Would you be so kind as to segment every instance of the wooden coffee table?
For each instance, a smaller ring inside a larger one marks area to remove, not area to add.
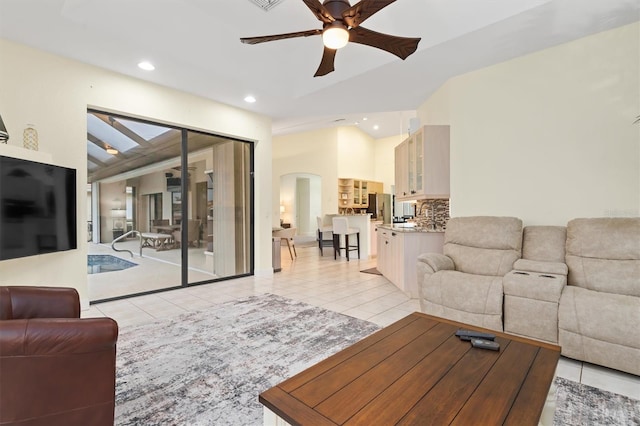
[[[292,425],[441,425],[445,424],[466,425],[493,425],[500,424],[523,425],[537,425],[544,407],[560,355],[560,347],[553,345],[470,326],[416,312],[366,338],[259,395],[260,402],[277,416]],[[459,327],[494,333],[500,345],[499,352],[470,347],[469,342],[462,341],[454,334]]]

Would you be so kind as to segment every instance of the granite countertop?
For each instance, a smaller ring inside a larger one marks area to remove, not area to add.
[[[424,228],[423,227],[411,226],[405,223],[401,224],[386,224],[378,225],[379,228],[388,229],[396,232],[411,233],[444,233],[444,230],[436,230]]]

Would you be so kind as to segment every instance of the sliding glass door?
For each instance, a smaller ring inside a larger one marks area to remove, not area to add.
[[[188,269],[187,282],[191,284],[216,279],[227,278],[251,273],[251,201],[252,197],[251,166],[251,144],[192,131],[187,131],[187,146],[186,171],[183,167],[182,179],[186,179],[186,186],[189,192],[187,197],[183,197],[187,202],[183,211],[188,219],[186,229],[182,231],[181,239],[187,242],[180,245],[186,249]]]
[[[129,231],[135,231],[114,244],[115,248],[131,250],[139,266],[109,277],[124,279],[128,284],[105,292],[100,283],[105,277],[89,277],[90,299],[95,301],[214,281],[253,273],[253,181],[253,147],[251,143],[220,136],[89,110],[88,115],[88,181],[101,187],[97,192],[101,220],[91,225],[100,229],[101,240],[90,244],[90,251],[107,253],[123,258],[122,252],[111,252],[110,245],[115,239]],[[110,217],[114,208],[123,209],[125,225],[123,232],[113,232]],[[92,286],[101,290],[92,292]]]

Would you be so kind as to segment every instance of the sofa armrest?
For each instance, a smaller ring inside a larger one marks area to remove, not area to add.
[[[518,259],[513,266],[513,270],[520,271],[556,275],[562,275],[566,276],[568,273],[568,268],[565,263],[557,262],[536,261],[525,259]]]
[[[447,256],[439,253],[424,253],[419,255],[417,259],[418,263],[421,268],[427,267],[431,269],[430,274],[441,270],[454,270],[455,268],[453,260]]]
[[[72,288],[56,287],[21,286],[4,286],[0,288],[0,320],[19,319],[42,318],[80,318],[80,305],[79,296],[76,290]]]

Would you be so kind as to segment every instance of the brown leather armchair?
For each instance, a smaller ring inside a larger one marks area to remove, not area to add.
[[[80,305],[77,290],[70,288],[8,286],[0,288],[0,425],[36,426],[75,425],[113,425],[115,402],[115,368],[118,327],[116,322],[109,318],[80,319]]]

